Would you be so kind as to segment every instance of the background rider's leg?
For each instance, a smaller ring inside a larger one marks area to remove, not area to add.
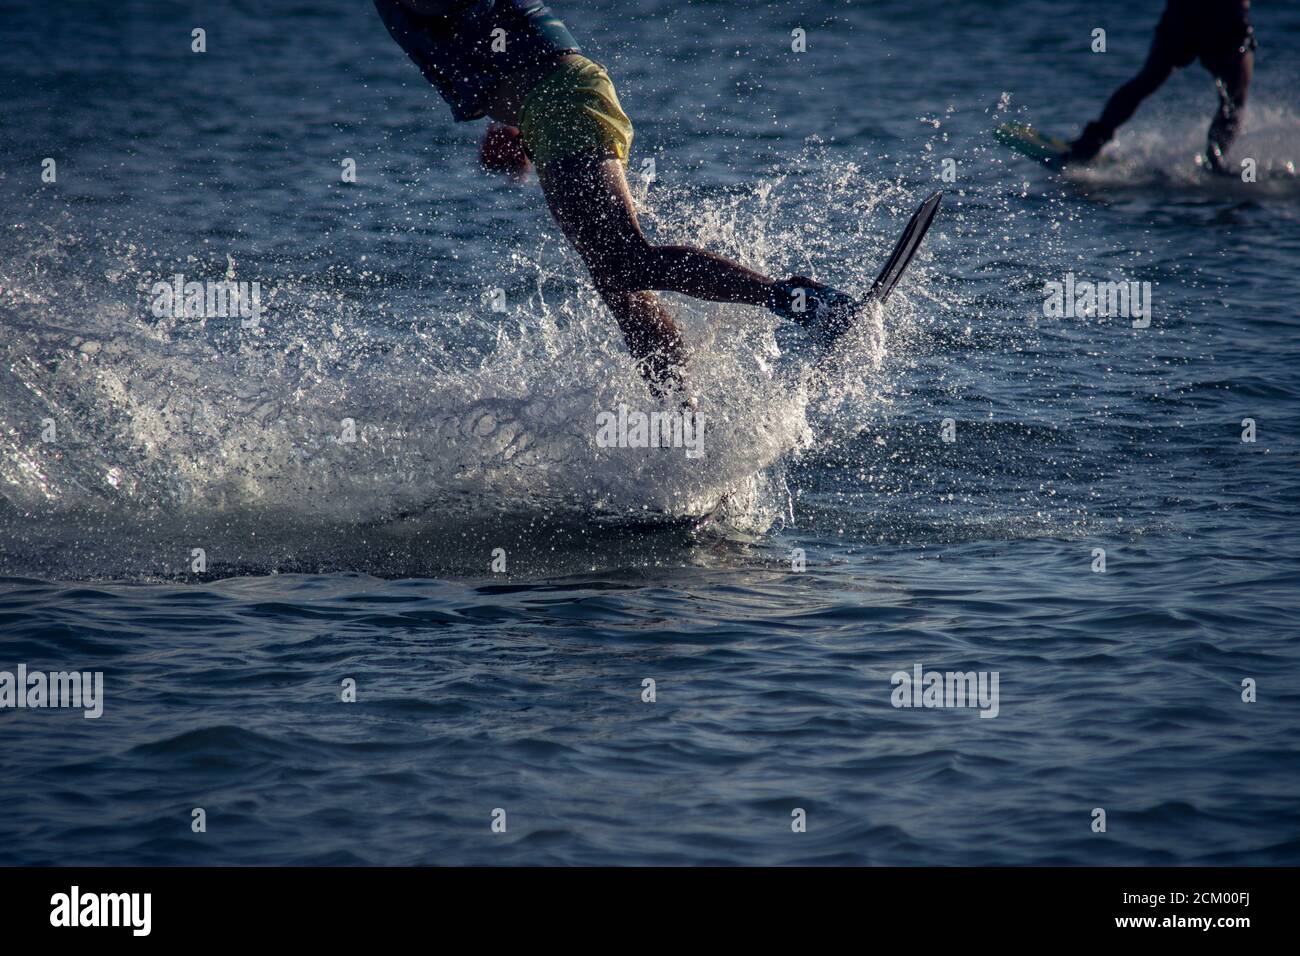
[[[1224,160],[1233,142],[1240,131],[1253,70],[1253,51],[1247,50],[1244,54],[1238,53],[1229,57],[1222,63],[1207,64],[1216,78],[1220,100],[1219,107],[1207,133],[1207,157],[1212,165],[1221,170],[1225,168]]]
[[[1088,160],[1096,156],[1104,145],[1112,139],[1117,128],[1131,118],[1142,101],[1157,90],[1170,75],[1176,66],[1187,65],[1194,57],[1194,49],[1188,47],[1184,24],[1162,20],[1158,27],[1146,60],[1139,73],[1119,88],[1108,100],[1099,119],[1086,125],[1081,136],[1073,143],[1073,153],[1076,159]]]

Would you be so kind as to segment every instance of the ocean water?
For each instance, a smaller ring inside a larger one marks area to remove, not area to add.
[[[646,232],[660,241],[696,241],[776,275],[800,272],[862,292],[919,199],[944,187],[942,213],[898,295],[819,375],[797,337],[762,310],[665,296],[682,321],[706,430],[705,454],[595,446],[597,413],[649,402],[614,327],[535,189],[485,176],[474,160],[481,124],[456,125],[366,2],[40,3],[5,3],[0,90],[0,670],[103,672],[103,711],[0,709],[0,864],[1293,864],[1300,861],[1300,469],[1300,96],[1300,8],[1258,2],[1256,84],[1234,160],[1253,159],[1257,181],[1210,180],[1194,164],[1216,96],[1199,66],[1179,72],[1118,135],[1108,167],[1062,178],[1002,149],[989,132],[1006,115],[1070,136],[1139,65],[1161,6],[1154,2],[556,2],[573,33],[611,72],[637,131],[631,165]],[[152,287],[173,278],[259,282],[261,322],[156,316]],[[1044,317],[1044,283],[1076,280],[1150,282],[1150,327],[1119,317]],[[998,674],[996,718],[972,708],[894,707],[894,674],[917,668]],[[643,528],[648,515],[697,513],[726,492],[730,503],[701,531]],[[1088,49],[1096,27],[1107,30],[1106,54]]]

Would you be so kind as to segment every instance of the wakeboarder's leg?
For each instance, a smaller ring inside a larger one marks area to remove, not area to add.
[[[1226,156],[1241,127],[1253,71],[1253,34],[1242,47],[1219,60],[1203,61],[1214,76],[1219,97],[1219,107],[1207,133],[1206,160],[1211,169],[1220,174],[1229,173]]]
[[[671,291],[710,301],[738,302],[767,307],[781,316],[802,322],[825,305],[840,303],[841,309],[853,300],[803,276],[779,282],[719,255],[690,246],[650,244],[642,232],[621,162],[593,155],[554,160],[539,169],[539,179],[554,217],[585,262],[596,288],[617,319],[630,350],[656,394],[680,381],[686,358],[676,323],[651,291]]]

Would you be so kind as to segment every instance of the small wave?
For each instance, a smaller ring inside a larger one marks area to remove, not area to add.
[[[265,323],[240,331],[231,319],[159,319],[150,309],[149,289],[177,269],[141,243],[79,235],[65,223],[52,224],[4,268],[2,294],[9,320],[1,328],[0,508],[13,543],[4,571],[103,578],[185,574],[195,548],[221,553],[222,567],[247,571],[332,567],[371,570],[374,548],[346,546],[370,538],[400,551],[402,538],[448,537],[487,522],[578,524],[593,515],[699,514],[727,496],[718,521],[741,532],[762,531],[790,510],[781,470],[837,418],[866,415],[886,400],[889,346],[880,318],[866,327],[834,375],[810,380],[804,357],[765,311],[668,297],[684,328],[707,446],[699,459],[673,449],[603,448],[593,440],[596,414],[626,406],[653,412],[656,407],[573,253],[553,243],[519,251],[504,276],[515,298],[503,314],[466,301],[430,300],[427,287],[390,284],[361,268],[345,279],[334,265],[312,274],[226,261],[183,263],[189,278],[233,278],[279,270]],[[752,185],[705,197],[683,186],[643,193],[644,216],[662,240],[690,239],[779,274],[819,271],[843,287],[863,292],[915,196],[900,183],[872,184],[852,162],[829,162],[815,145],[791,167]],[[898,296],[889,318],[896,344],[926,305],[916,291]]]

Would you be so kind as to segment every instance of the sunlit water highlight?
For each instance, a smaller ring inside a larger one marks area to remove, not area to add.
[[[1258,160],[1259,183],[1207,180],[1192,163],[1214,98],[1206,74],[1185,70],[1121,133],[1110,168],[1058,178],[1003,150],[988,135],[997,101],[1068,135],[1141,60],[1155,17],[1116,3],[1006,3],[972,16],[901,2],[740,10],[726,4],[587,4],[558,10],[613,73],[639,132],[633,159],[656,158],[657,182],[636,184],[646,230],[661,241],[697,241],[775,274],[803,272],[861,292],[950,157],[961,171],[926,247],[881,324],[866,327],[833,373],[813,376],[797,335],[761,310],[669,299],[684,325],[708,441],[703,459],[594,445],[597,412],[649,400],[612,324],[532,187],[495,182],[473,167],[475,129],[454,126],[366,4],[329,3],[273,14],[232,3],[212,15],[213,52],[193,60],[186,16],[137,1],[114,11],[20,11],[0,60],[8,157],[0,174],[0,666],[104,671],[105,714],[0,710],[0,863],[1296,863],[1297,844],[1297,399],[1300,208],[1296,11],[1260,6],[1258,82],[1239,153]],[[260,328],[151,315],[149,287],[175,275],[260,281],[268,313]],[[890,675],[916,665],[1001,673],[1000,716],[893,708]],[[1152,328],[1113,318],[1044,320],[1041,287],[1067,274],[1154,284]],[[592,517],[694,513],[727,491],[732,502],[704,532],[630,530]],[[1073,51],[1101,15],[1112,25],[1106,58]],[[805,59],[787,52],[794,19],[811,31]],[[59,185],[40,185],[40,159],[59,158]],[[508,834],[489,832],[492,808],[508,809]],[[338,181],[345,156],[358,159],[358,184]],[[208,810],[208,834],[190,832],[192,808]],[[790,833],[793,807],[808,810],[808,833]],[[358,703],[339,702],[343,679],[357,680]],[[1108,810],[1108,833],[1090,831],[1095,807]],[[505,290],[504,314],[485,304],[491,288]]]

